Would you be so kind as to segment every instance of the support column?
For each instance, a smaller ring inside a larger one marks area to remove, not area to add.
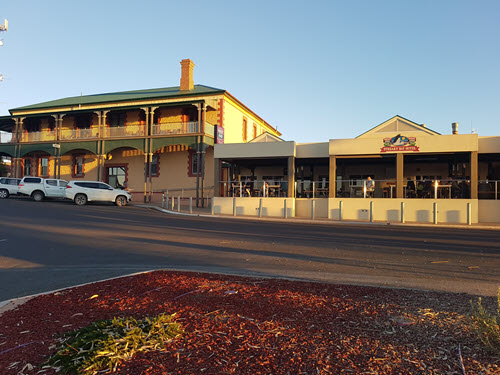
[[[147,137],[148,135],[149,141],[149,164],[148,168],[149,182],[149,203],[151,203],[153,194],[152,167],[153,149],[152,128],[153,123],[154,119],[154,111],[159,107],[149,107],[149,113],[151,114],[146,116],[146,126],[145,133]]]
[[[404,196],[403,192],[404,192],[403,186],[404,180],[403,182],[404,176],[404,154],[402,153],[397,153],[396,156],[396,198],[404,198]]]
[[[295,198],[295,156],[289,156],[288,159],[288,164],[287,168],[288,174],[288,197],[291,198]]]
[[[63,118],[64,116],[63,114],[59,114],[56,118],[56,139],[59,144],[60,145],[62,125]],[[56,149],[57,161],[57,173],[54,173],[58,176],[56,178],[60,179],[61,173],[61,151],[60,147]]]
[[[107,135],[105,131],[106,121],[107,115],[110,111],[108,110],[106,111],[102,111],[101,124],[101,128],[99,133],[102,140],[101,139],[100,153],[99,157],[101,160],[100,167],[100,171],[101,181],[105,181],[105,175],[104,171],[105,167],[105,155],[106,153],[104,152],[105,148],[105,139]]]
[[[201,206],[204,207],[204,182],[205,164],[206,148],[204,140],[206,136],[202,135],[200,139],[201,139],[201,144],[199,145],[203,148],[200,150],[201,154],[200,153],[201,159],[200,164],[201,164],[200,168],[201,168],[200,172],[201,176],[200,175],[201,181]],[[200,133],[204,134],[205,130],[205,126],[206,108],[204,103],[202,103],[201,106],[201,126]]]
[[[102,138],[101,129],[102,118],[102,114],[101,111],[95,111],[97,112],[93,112],[98,116],[98,128],[97,132],[98,134],[97,147],[96,152],[97,150],[97,181],[102,181],[101,177],[102,149],[102,143],[100,139]]]
[[[219,159],[214,158],[214,197],[220,197],[221,195],[221,185],[220,181],[221,175],[221,171],[222,161]]]
[[[146,137],[145,139],[145,143],[144,162],[144,203],[147,203],[147,191],[148,165],[148,154],[147,150],[148,150],[149,141]]]
[[[331,198],[335,198],[336,196],[336,156],[334,155],[330,155],[329,170],[329,197]]]
[[[200,136],[197,136],[196,151],[195,155],[197,163],[196,164],[197,168],[196,173],[196,207],[199,207],[199,196],[200,190],[199,192],[200,184],[200,175],[201,171],[200,154]]]
[[[478,151],[472,151],[470,157],[470,174],[471,194],[471,199],[478,199]]]
[[[13,141],[15,146],[14,149],[14,155],[11,159],[11,176],[15,178],[18,178],[18,172],[17,167],[19,162],[18,158],[19,138],[20,127],[19,122],[19,118],[15,118],[15,124],[14,133],[12,136],[12,143]]]

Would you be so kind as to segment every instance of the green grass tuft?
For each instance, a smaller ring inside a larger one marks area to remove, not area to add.
[[[472,325],[477,334],[483,343],[488,349],[499,357],[500,357],[500,289],[499,287],[497,298],[498,304],[496,314],[490,314],[482,305],[481,297],[478,299],[477,306],[473,306],[473,312],[471,317]]]
[[[164,349],[166,344],[183,333],[180,324],[173,322],[174,315],[167,315],[163,314],[156,317],[137,320],[133,318],[116,318],[94,322],[90,325],[65,334],[61,339],[61,346],[56,354],[47,361],[47,365],[51,366],[64,373],[77,374],[91,374],[101,370],[115,371],[120,362],[131,358],[136,353]]]

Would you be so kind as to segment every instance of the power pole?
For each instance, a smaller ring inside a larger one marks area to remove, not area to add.
[[[4,24],[0,24],[0,33],[8,30],[8,22],[6,18],[4,21]],[[0,72],[0,82],[3,81],[3,76]],[[3,46],[3,40],[0,39],[0,46]]]

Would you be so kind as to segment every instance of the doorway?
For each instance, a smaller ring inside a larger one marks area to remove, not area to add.
[[[110,166],[106,167],[106,183],[115,188],[123,188],[127,187],[127,165],[121,166]]]

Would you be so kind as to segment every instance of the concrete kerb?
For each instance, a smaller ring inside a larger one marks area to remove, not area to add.
[[[269,217],[247,216],[217,215],[180,213],[180,212],[168,210],[154,205],[134,205],[137,207],[149,208],[169,214],[196,217],[202,217],[211,218],[215,217],[223,219],[227,219],[267,221],[289,223],[314,224],[347,225],[372,225],[383,226],[430,227],[473,229],[500,230],[500,224],[474,224],[470,225],[462,224],[449,224],[417,223],[406,222],[404,223],[396,222],[380,222],[358,221],[332,220],[317,218],[313,220],[302,218],[281,218]]]

